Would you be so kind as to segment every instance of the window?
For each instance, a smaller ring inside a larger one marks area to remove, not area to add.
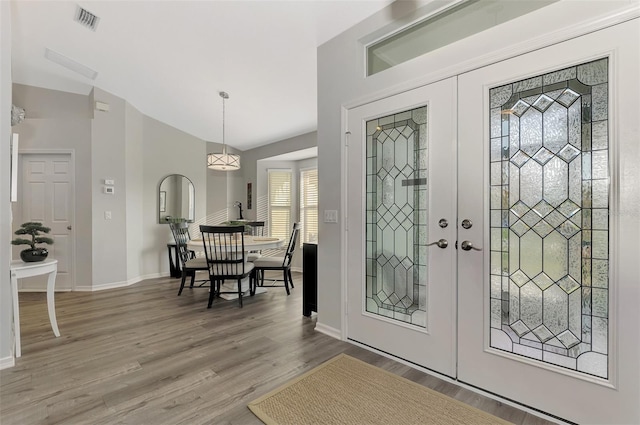
[[[301,243],[318,241],[318,177],[317,168],[311,169],[301,170],[300,175],[300,201]]]
[[[427,18],[372,44],[367,47],[367,77],[409,60],[488,29],[556,2],[557,0],[521,1],[504,0],[492,1],[484,1],[474,0],[467,1],[454,0],[442,9],[433,11]],[[433,2],[435,6],[441,3]]]
[[[292,178],[292,174],[291,170],[268,170],[268,183],[269,215],[268,223],[270,236],[283,238],[288,241],[291,230],[291,204],[292,198],[291,194]]]

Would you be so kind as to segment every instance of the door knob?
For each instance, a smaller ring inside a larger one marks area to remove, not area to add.
[[[474,247],[472,243],[469,241],[463,241],[461,244],[461,249],[467,251],[473,250],[478,251],[482,251],[482,249],[480,248]]]
[[[70,225],[68,226],[67,227],[68,230],[72,230],[72,226]]]
[[[440,240],[429,243],[425,246],[437,245],[439,248],[444,249],[448,246],[448,241],[445,239],[440,239]]]

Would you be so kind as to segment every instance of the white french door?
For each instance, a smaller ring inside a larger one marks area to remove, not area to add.
[[[555,416],[580,423],[611,424],[640,422],[640,313],[640,247],[640,184],[638,48],[639,25],[637,19],[354,109],[349,111],[347,238],[347,338]],[[416,166],[403,175],[404,162],[398,163],[397,155]],[[445,249],[430,243],[447,240]],[[449,226],[440,227],[443,218]]]
[[[459,166],[458,217],[473,220],[473,228],[459,228],[458,241],[468,241],[484,250],[458,251],[459,336],[458,345],[458,376],[459,380],[578,423],[612,424],[639,423],[640,336],[638,330],[639,285],[640,159],[638,148],[639,87],[638,82],[638,19],[505,61],[459,76]]]
[[[455,376],[455,318],[456,310],[454,241],[455,237],[455,139],[456,79],[452,78],[357,108],[349,112],[350,145],[348,151],[348,228],[348,338],[449,376]]]

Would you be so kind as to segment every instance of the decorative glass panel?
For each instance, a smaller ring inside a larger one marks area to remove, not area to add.
[[[608,378],[609,253],[608,210],[609,200],[608,107],[607,58],[495,88],[490,90],[490,198],[491,347],[603,378]]]
[[[366,169],[366,192],[367,197],[366,220],[366,249],[367,267],[366,290],[366,311],[422,327],[426,327],[427,261],[427,146],[426,133],[427,121],[426,106],[416,109],[372,120],[367,122]]]

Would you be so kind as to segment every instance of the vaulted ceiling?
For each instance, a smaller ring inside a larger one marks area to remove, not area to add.
[[[217,92],[226,91],[231,96],[226,102],[226,142],[231,146],[244,150],[313,131],[317,124],[317,97],[316,48],[320,45],[389,4],[392,0],[340,1],[316,1],[310,0],[276,1],[37,1],[12,0],[12,79],[17,83],[77,93],[86,94],[95,86],[123,98],[146,115],[207,141],[221,142],[222,126],[222,101]],[[94,80],[45,58],[47,48],[77,66],[98,72]],[[99,18],[95,32],[78,23],[75,18],[79,5]]]

